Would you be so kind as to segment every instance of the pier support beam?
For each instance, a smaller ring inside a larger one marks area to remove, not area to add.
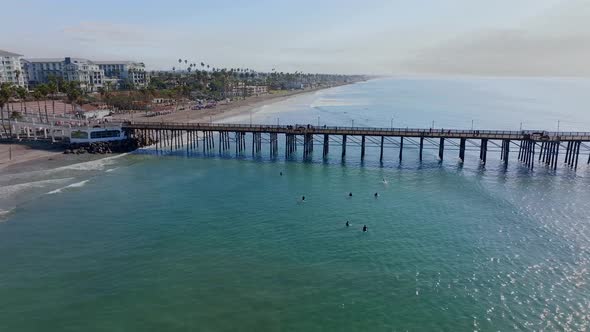
[[[383,160],[383,156],[384,140],[384,136],[381,136],[380,153],[380,162],[384,161]]]
[[[506,139],[504,141],[503,139],[504,145],[503,154],[503,158],[504,166],[507,167],[509,158],[510,142],[510,140]]]
[[[464,162],[465,154],[466,140],[465,138],[461,138],[460,140],[459,153],[459,158],[462,164]]]
[[[424,137],[422,136],[420,137],[419,150],[419,160],[422,161],[423,157],[423,147]]]
[[[566,151],[564,161],[564,163],[568,165],[568,166],[572,165],[570,163],[570,158],[572,155],[571,151],[572,149],[572,141],[568,141],[566,147]]]
[[[311,155],[313,151],[313,134],[305,134],[304,137],[304,150],[303,152],[304,158],[309,158]]]
[[[438,157],[440,161],[443,161],[444,153],[444,138],[441,137],[439,143],[439,150]]]
[[[328,134],[324,134],[323,145],[323,157],[325,158],[328,156],[329,152],[329,136]]]
[[[273,159],[274,158],[277,156],[278,152],[278,134],[276,133],[270,133],[270,155]]]
[[[364,134],[361,139],[361,160],[364,160],[365,152],[365,144],[366,138]]]
[[[581,141],[577,141],[576,143],[575,158],[574,166],[574,170],[577,170],[579,154],[580,150]]]
[[[399,160],[402,161],[403,152],[403,148],[404,138],[402,137],[400,137],[400,143],[399,156]]]
[[[346,154],[346,148],[347,136],[346,134],[342,136],[342,158],[344,158]]]
[[[481,139],[480,148],[480,159],[481,163],[485,165],[487,160],[487,147],[488,139]]]

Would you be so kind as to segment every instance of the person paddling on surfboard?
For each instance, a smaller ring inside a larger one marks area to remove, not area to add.
[[[367,226],[365,225],[364,225],[362,230],[364,231],[362,232],[367,232],[368,230]]]
[[[346,227],[347,227],[351,226],[350,225],[349,221],[346,221],[346,225],[345,223]]]

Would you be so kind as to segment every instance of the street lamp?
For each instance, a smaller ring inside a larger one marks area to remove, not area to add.
[[[354,119],[350,121],[352,121],[352,126],[354,129]]]
[[[318,116],[318,128],[320,125],[320,116]]]
[[[393,129],[393,122],[394,118],[392,116],[391,119],[390,128]]]

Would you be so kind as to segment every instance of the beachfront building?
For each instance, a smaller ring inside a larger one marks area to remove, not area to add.
[[[56,58],[39,58],[35,59],[23,59],[23,70],[27,73],[29,86],[33,87],[39,84],[47,83],[50,77],[62,77],[63,75],[64,59]]]
[[[28,78],[28,84],[33,87],[39,84],[47,83],[51,77],[62,78],[67,81],[79,81],[81,88],[89,92],[96,92],[98,88],[106,86],[113,89],[124,88],[137,88],[146,87],[149,83],[149,76],[146,72],[144,63],[129,61],[92,61],[87,59],[66,57],[64,58],[50,58],[28,59],[23,60],[23,71],[27,74],[23,76]]]
[[[23,55],[18,54],[2,50],[0,50],[0,84],[5,83],[9,83],[17,86],[26,87],[26,76],[21,63]]]
[[[255,96],[262,95],[268,93],[268,87],[265,85],[248,85],[244,82],[236,82],[231,85],[226,93],[226,97],[238,97]]]
[[[63,73],[63,77],[68,81],[76,81],[80,82],[80,88],[89,92],[94,92],[103,85],[104,72],[99,67],[91,61],[86,59],[74,58],[66,57],[64,62],[65,62]]]
[[[106,77],[119,80],[118,85],[127,88],[139,88],[146,87],[149,83],[149,76],[145,70],[145,64],[140,62],[126,61],[95,61],[99,68],[104,71]]]
[[[90,92],[95,92],[98,88],[103,87],[104,73],[99,67],[91,61],[87,59],[66,57],[65,59],[56,58],[25,59],[23,68],[27,73],[28,80],[29,85],[33,87],[39,84],[48,83],[51,77],[57,78],[61,78],[67,81],[76,81],[80,82],[80,88]]]

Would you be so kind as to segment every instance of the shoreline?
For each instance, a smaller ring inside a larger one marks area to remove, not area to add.
[[[46,141],[22,141],[20,142],[0,142],[0,174],[6,174],[19,173],[34,170],[47,170],[82,162],[95,160],[117,155],[117,153],[98,155],[89,154],[79,155],[64,154],[66,147],[60,143],[53,143]],[[142,114],[132,114],[133,121],[158,122],[163,121],[191,123],[202,122],[214,122],[245,114],[255,108],[280,102],[293,97],[328,89],[360,82],[356,81],[348,83],[330,86],[324,86],[310,89],[271,93],[259,96],[255,96],[225,104],[218,105],[212,109],[194,110],[184,110],[169,114],[152,117],[146,117]],[[130,114],[115,115],[115,119],[129,119]]]
[[[276,92],[258,96],[254,96],[224,104],[220,104],[213,108],[200,110],[180,110],[175,113],[151,117],[147,117],[143,114],[132,114],[132,120],[129,113],[115,116],[114,119],[121,120],[123,119],[128,120],[144,122],[161,122],[196,123],[200,122],[205,123],[214,122],[241,115],[255,108],[283,101],[295,96],[303,95],[319,91],[347,85],[358,83],[362,81],[356,81],[348,83],[330,86],[324,86],[310,89],[300,90],[292,90],[284,92]]]

